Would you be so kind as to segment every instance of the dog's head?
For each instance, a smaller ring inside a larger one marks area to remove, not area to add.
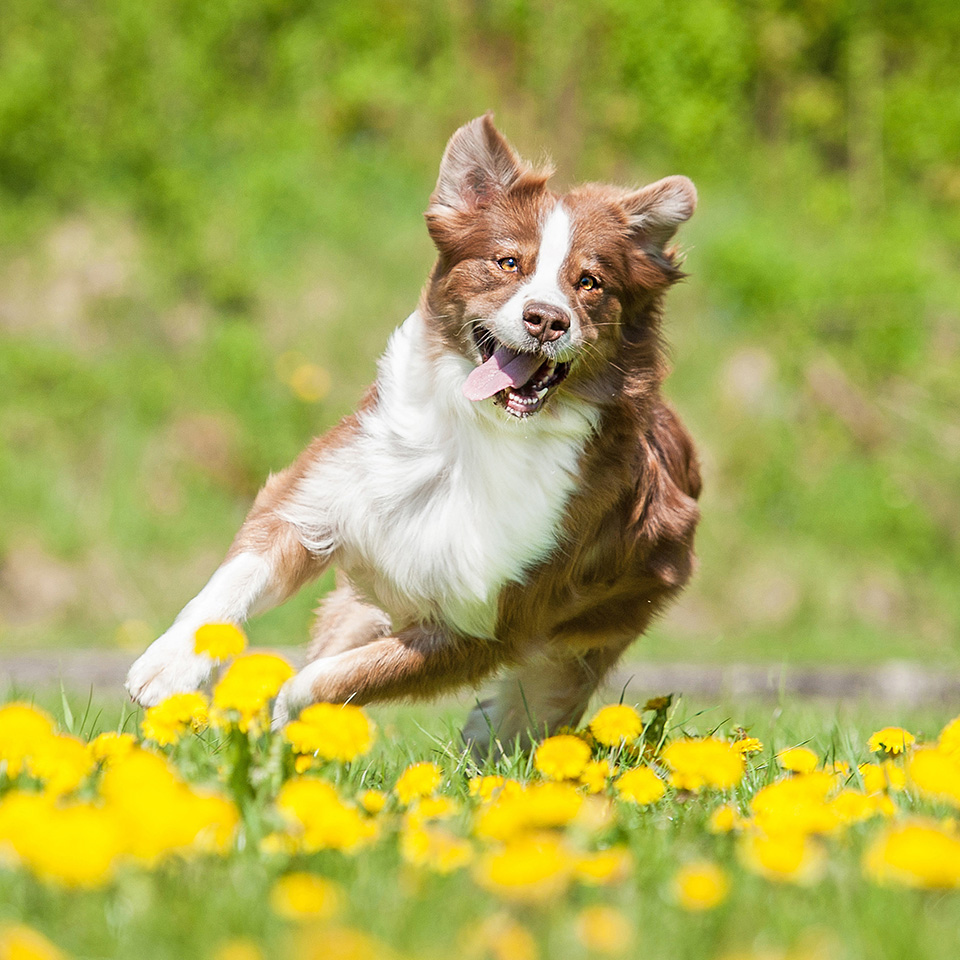
[[[660,297],[681,274],[668,245],[678,226],[693,214],[697,194],[691,181],[681,176],[668,177],[637,191],[587,184],[561,197],[546,187],[552,170],[537,169],[521,160],[487,114],[458,129],[447,145],[425,220],[440,255],[425,292],[426,317],[448,347],[457,351],[475,365],[463,383],[463,394],[477,402],[491,397],[510,414],[522,419],[538,413],[556,390],[566,390],[597,402],[630,385],[627,380],[658,382],[662,374],[658,334]]]

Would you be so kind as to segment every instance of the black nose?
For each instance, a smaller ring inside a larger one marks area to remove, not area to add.
[[[564,309],[547,303],[534,301],[526,304],[522,317],[525,326],[530,334],[543,343],[551,342],[556,340],[569,330],[571,321],[570,316]]]

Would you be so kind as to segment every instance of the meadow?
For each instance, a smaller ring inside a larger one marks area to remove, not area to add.
[[[452,712],[406,708],[375,710],[320,704],[280,731],[270,732],[266,707],[291,668],[273,654],[244,653],[223,670],[211,694],[180,694],[141,714],[117,702],[97,705],[67,696],[45,706],[13,700],[0,708],[0,955],[6,960],[104,960],[108,958],[398,960],[642,957],[711,960],[920,960],[955,956],[960,912],[960,721],[930,710],[890,727],[875,707],[845,714],[795,705],[701,709],[666,696],[640,705],[613,703],[591,710],[579,730],[557,731],[530,753],[504,743],[497,757],[476,761],[461,746]]]

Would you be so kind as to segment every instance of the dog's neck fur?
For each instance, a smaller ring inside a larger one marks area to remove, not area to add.
[[[396,627],[419,621],[445,622],[464,635],[494,637],[498,595],[505,583],[518,580],[531,565],[543,560],[558,544],[566,502],[574,489],[584,445],[599,423],[595,406],[573,399],[560,402],[546,415],[520,423],[489,405],[471,404],[459,390],[470,361],[449,351],[432,352],[428,330],[419,312],[414,312],[394,334],[380,363],[376,401],[358,417],[356,435],[336,453],[307,474],[295,496],[298,507],[286,515],[307,536],[333,525],[343,548],[335,560],[357,586],[389,614]]]

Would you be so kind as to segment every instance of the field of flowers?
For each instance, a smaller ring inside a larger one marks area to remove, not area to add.
[[[198,632],[198,648],[229,661],[211,692],[180,695],[106,730],[102,718],[77,714],[64,696],[59,718],[22,697],[0,706],[0,960],[55,960],[93,958],[400,960],[537,960],[626,957],[726,960],[869,960],[956,957],[960,940],[960,718],[928,731],[887,726],[867,736],[834,724],[790,743],[781,726],[745,729],[730,719],[710,726],[705,714],[683,717],[669,696],[637,706],[617,702],[593,711],[580,729],[557,731],[528,754],[503,743],[503,754],[478,767],[447,724],[439,736],[397,715],[380,728],[357,706],[316,705],[280,731],[270,731],[269,704],[293,669],[273,654],[246,652],[237,630],[220,624]]]

